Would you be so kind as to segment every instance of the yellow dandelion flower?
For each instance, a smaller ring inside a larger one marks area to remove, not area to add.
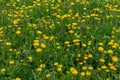
[[[113,45],[113,42],[111,41],[107,43],[110,45]]]
[[[85,8],[84,6],[83,10],[87,10],[86,6]]]
[[[24,62],[25,61],[21,59],[20,62]]]
[[[70,43],[69,45],[68,43],[67,47],[71,47]]]
[[[47,75],[46,73],[46,78],[48,78],[52,75],[48,73]]]
[[[74,39],[73,42],[75,43],[79,43],[81,41],[78,39]]]
[[[113,52],[113,50],[108,50],[107,52],[110,54],[114,53]]]
[[[3,27],[0,27],[0,31],[3,30]]]
[[[71,34],[75,32],[72,30],[69,31],[70,35]]]
[[[103,69],[106,69],[108,67],[104,65],[100,67]]]
[[[76,2],[80,2],[80,0],[75,0]]]
[[[110,80],[110,78],[105,79],[108,80]]]
[[[89,70],[93,70],[93,67],[91,66],[88,67]]]
[[[12,47],[11,49],[10,47],[9,51],[13,51]]]
[[[89,26],[85,28],[87,28],[89,31],[90,27]],[[90,16],[86,16],[86,18],[90,18]],[[91,42],[90,40],[89,42]]]
[[[83,65],[83,62],[78,63],[81,65]]]
[[[61,1],[63,0],[58,0],[59,3],[63,2]]]
[[[20,35],[18,34],[21,34],[21,32],[22,31],[18,30],[17,29],[16,34]]]
[[[60,45],[60,43],[56,43],[56,45]]]
[[[15,0],[19,2],[21,0]]]
[[[111,69],[115,71],[116,70],[118,69],[116,67],[112,65],[113,66],[110,66]]]
[[[81,21],[82,23],[85,22],[85,19],[82,19]]]
[[[89,76],[91,75],[91,72],[90,71],[86,71],[86,75]]]
[[[89,58],[86,56],[84,56],[84,59],[87,60]]]
[[[10,42],[6,42],[7,47],[8,46],[11,46],[13,44]]]
[[[39,43],[39,40],[37,39],[33,41],[35,42],[33,43]]]
[[[0,43],[4,41],[0,39]]]
[[[56,69],[58,70],[57,71],[61,72],[62,70],[62,68],[60,67]]]
[[[93,42],[90,42],[86,43],[90,46],[92,43]]]
[[[17,55],[21,53],[18,51],[14,54],[18,54]]]
[[[18,23],[18,20],[14,20],[13,23],[15,25],[19,24]]]
[[[12,61],[9,62],[10,65],[13,65],[14,63],[13,59]]]
[[[37,31],[37,34],[42,34],[42,32],[41,31]]]
[[[59,46],[57,46],[57,49],[61,49],[61,47]]]
[[[41,48],[37,48],[36,51],[37,52],[42,52],[42,49]]]
[[[28,60],[32,61],[32,59],[33,59],[31,55],[30,57],[29,55]]]
[[[58,62],[56,62],[55,61],[54,66],[57,66],[58,64]]]
[[[85,72],[81,72],[80,74],[81,76],[85,76]]]
[[[73,2],[71,2],[72,7],[74,5],[76,4]]]
[[[102,51],[106,54],[108,52],[106,51]]]
[[[97,68],[98,71],[101,71],[101,68]]]
[[[41,64],[40,66],[41,68],[45,68],[45,64]]]
[[[50,38],[48,36],[44,36],[42,37],[46,40]]]
[[[79,73],[78,72],[74,67],[71,67],[70,70],[71,73],[75,75]]]
[[[88,54],[88,58],[93,58],[93,55],[92,54]]]
[[[70,71],[66,71],[67,75],[69,72]]]
[[[99,61],[104,63],[105,61],[105,59],[101,58],[103,59],[99,59],[101,60]]]
[[[108,63],[108,66],[112,66],[113,64],[112,63]]]
[[[33,43],[34,46],[39,46],[39,43]]]
[[[99,52],[100,51],[104,51],[104,48],[102,47],[98,47]]]
[[[37,71],[40,72],[42,71],[42,68],[38,67],[40,68],[37,68]]]
[[[60,65],[57,66],[61,68],[64,66],[60,64]]]
[[[87,67],[85,66],[82,67],[83,70],[87,70]]]
[[[81,44],[77,42],[77,43],[74,44],[77,46],[79,46]]]
[[[81,57],[81,56],[78,52],[77,57]]]
[[[21,80],[21,78],[15,78],[15,80]]]
[[[44,48],[47,46],[43,43],[41,43],[41,47]]]
[[[84,63],[86,63],[85,59],[83,62]]]
[[[88,45],[84,43],[84,44],[81,45],[84,47],[86,47]]]
[[[102,46],[104,44],[102,43],[97,43]]]
[[[64,44],[69,45],[71,43],[69,41],[65,41]]]
[[[117,56],[113,56],[112,59],[113,62],[118,62],[118,57]]]
[[[110,72],[110,70],[106,69],[105,72]]]
[[[2,73],[6,71],[5,67],[4,69],[3,67],[1,70]]]

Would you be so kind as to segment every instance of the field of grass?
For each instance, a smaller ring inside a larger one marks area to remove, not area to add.
[[[0,0],[0,80],[120,80],[120,0]]]

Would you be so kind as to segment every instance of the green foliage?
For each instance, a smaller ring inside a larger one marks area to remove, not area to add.
[[[1,64],[0,69],[0,80],[119,80],[120,78],[120,21],[120,2],[117,0],[60,0],[0,0],[0,60]]]

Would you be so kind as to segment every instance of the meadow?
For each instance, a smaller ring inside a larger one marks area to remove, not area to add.
[[[0,80],[120,80],[120,0],[0,0]]]

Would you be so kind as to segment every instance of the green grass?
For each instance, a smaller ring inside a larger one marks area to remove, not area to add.
[[[100,0],[0,0],[0,58],[0,80],[119,80],[120,78],[120,21],[120,4],[119,0],[104,0],[106,1]]]

